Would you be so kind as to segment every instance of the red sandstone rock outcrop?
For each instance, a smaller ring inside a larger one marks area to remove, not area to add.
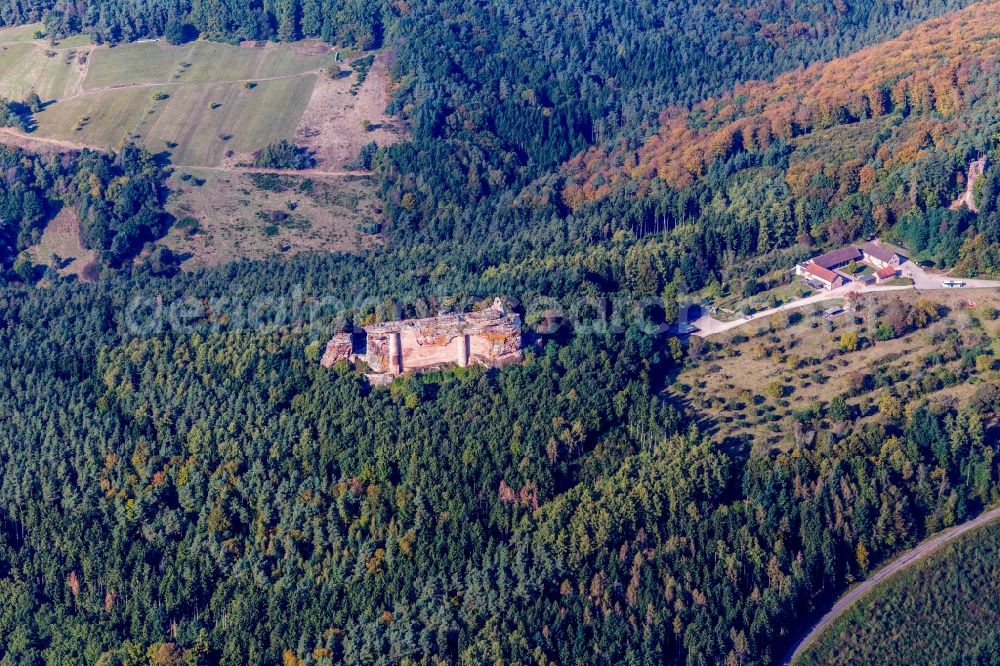
[[[338,333],[329,341],[321,362],[327,368],[341,360],[364,360],[372,370],[374,376],[395,376],[407,371],[424,371],[452,365],[465,366],[475,364],[497,367],[522,360],[521,320],[518,315],[506,312],[501,301],[497,299],[490,308],[479,312],[443,315],[430,318],[390,322],[364,327],[366,341],[357,348],[351,333]]]
[[[339,333],[334,335],[327,344],[325,351],[321,359],[321,365],[328,368],[333,366],[337,361],[350,358],[354,352],[352,337],[351,333]]]

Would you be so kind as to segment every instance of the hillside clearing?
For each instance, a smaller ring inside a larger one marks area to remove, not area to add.
[[[390,84],[387,66],[383,58],[376,58],[361,86],[352,94],[356,76],[319,76],[295,134],[295,142],[313,150],[319,163],[331,167],[346,167],[354,161],[365,144],[374,142],[381,146],[391,145],[401,140],[403,132],[396,121],[384,112],[389,102]]]
[[[169,182],[171,194],[166,208],[178,221],[163,242],[170,249],[184,257],[183,267],[187,269],[217,265],[237,259],[258,259],[276,255],[288,256],[307,251],[354,251],[377,242],[377,237],[363,232],[359,227],[374,225],[377,217],[376,203],[368,178],[347,178],[331,184],[324,181],[288,176],[237,174],[197,168],[177,170]]]
[[[978,380],[977,373],[969,370],[960,351],[982,345],[985,340],[1000,338],[1000,321],[981,316],[986,308],[1000,308],[1000,297],[994,289],[964,291],[923,294],[911,290],[866,293],[859,312],[849,312],[827,322],[816,314],[831,304],[825,303],[770,317],[716,339],[711,358],[681,372],[668,394],[711,418],[716,440],[747,437],[754,447],[787,449],[795,443],[787,438],[794,429],[795,413],[825,405],[838,396],[859,413],[860,422],[881,419],[877,404],[880,397],[889,394],[947,402],[970,396],[976,386],[961,379],[965,373]],[[883,317],[879,313],[888,305],[897,301],[912,305],[923,299],[948,309],[944,318],[928,327],[889,340],[875,341],[872,330]],[[847,333],[857,333],[866,342],[855,351],[841,352],[840,338]],[[870,377],[871,386],[862,391],[858,386],[864,376]],[[956,351],[956,339],[962,344]]]
[[[85,249],[80,243],[79,234],[79,220],[75,210],[69,207],[64,207],[47,225],[39,242],[27,250],[33,262],[53,267],[62,275],[81,275],[87,267],[93,265],[97,258],[94,251]]]

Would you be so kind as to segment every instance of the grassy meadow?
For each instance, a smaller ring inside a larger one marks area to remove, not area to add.
[[[199,41],[177,47],[158,40],[111,47],[90,45],[79,38],[54,44],[33,38],[40,25],[0,30],[0,96],[22,100],[34,89],[48,105],[36,117],[36,137],[114,148],[127,139],[139,141],[155,152],[169,151],[172,163],[183,166],[218,166],[232,153],[249,153],[277,140],[292,137],[310,99],[318,75],[336,60],[330,48],[299,45],[236,46]]]
[[[40,23],[8,27],[0,29],[0,44],[10,44],[20,42],[27,42],[35,40],[34,34],[43,29],[43,25]]]
[[[96,50],[83,88],[86,92],[113,86],[162,83],[188,84],[227,81],[241,81],[299,75],[308,72],[315,72],[334,61],[332,54],[314,55],[303,54],[289,47],[270,44],[263,47],[240,47],[219,43],[199,41],[180,46],[171,46],[163,41],[134,43]]]
[[[362,232],[375,222],[377,204],[369,178],[349,178],[332,181],[285,176],[239,174],[193,168],[176,170],[169,182],[171,193],[166,207],[177,221],[164,241],[165,245],[183,257],[185,269],[217,265],[240,258],[257,258],[293,254],[306,251],[332,252],[351,251],[377,242],[376,237]]]
[[[81,79],[81,71],[83,66],[80,62],[81,54],[86,52],[75,49],[55,49],[41,48],[35,44],[19,42],[0,42],[0,96],[15,100],[22,100],[32,91],[36,91],[45,100],[57,99],[71,95]]]
[[[39,135],[97,145],[116,146],[124,139],[128,138],[142,142],[155,152],[169,150],[172,163],[183,166],[217,166],[229,151],[250,152],[279,139],[291,137],[309,99],[314,81],[313,77],[305,76],[261,82],[249,89],[238,83],[215,83],[154,87],[131,87],[80,96],[51,106],[37,116]]]
[[[818,423],[841,429],[886,419],[887,404],[916,405],[926,400],[932,403],[969,398],[982,378],[996,375],[1000,353],[1000,297],[995,290],[982,289],[951,293],[920,294],[913,291],[872,293],[865,295],[853,310],[828,321],[820,315],[823,310],[844,301],[830,301],[773,316],[698,344],[705,361],[682,371],[667,392],[673,400],[692,407],[712,420],[709,425],[717,441],[743,441],[762,451],[770,449],[789,450],[798,444],[791,439],[796,421],[808,432]],[[879,325],[892,319],[892,311],[922,304],[932,305],[940,314],[939,320],[887,339],[878,339]],[[838,409],[851,416],[829,417],[834,399],[844,402]]]

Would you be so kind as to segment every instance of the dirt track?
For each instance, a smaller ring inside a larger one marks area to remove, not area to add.
[[[750,323],[766,319],[774,314],[799,308],[810,305],[843,298],[851,291],[863,293],[912,290],[912,286],[874,286],[860,289],[855,285],[849,285],[830,291],[822,291],[807,297],[795,300],[776,307],[758,312],[751,316],[741,317],[729,322],[724,322],[714,319],[711,315],[707,314],[690,323],[698,329],[694,335],[701,337],[706,337],[738,328]]]
[[[88,148],[95,151],[106,151],[103,147],[51,138],[30,135],[10,128],[0,128],[0,142],[36,152],[48,153],[84,150]],[[200,170],[241,174],[269,174],[323,178],[362,177],[374,175],[372,171],[356,170],[344,170],[326,171],[317,169],[289,170],[248,167],[214,167],[175,165],[177,169]]]
[[[326,171],[317,169],[305,169],[301,170],[260,168],[254,167],[214,167],[194,166],[174,165],[176,169],[188,171],[207,171],[240,174],[270,174],[292,176],[301,176],[322,178],[359,177],[373,176],[374,171],[352,170]]]
[[[950,209],[956,210],[964,206],[974,213],[978,213],[978,208],[975,203],[974,196],[974,186],[977,179],[982,176],[986,166],[986,158],[982,157],[969,164],[965,191],[951,204]]]
[[[782,666],[789,666],[827,629],[858,600],[884,581],[910,565],[923,559],[959,536],[984,525],[1000,517],[1000,506],[983,513],[979,516],[967,522],[944,531],[928,539],[912,549],[903,553],[868,579],[855,587],[839,599],[827,613],[803,635],[798,638],[781,662]]]
[[[103,147],[27,134],[10,128],[0,127],[0,143],[11,145],[31,151],[45,153],[75,151],[89,149],[102,152],[107,150]]]
[[[919,292],[932,291],[953,291],[943,286],[943,281],[949,279],[948,275],[928,272],[915,263],[907,260],[901,271],[904,277],[910,278],[915,283],[911,286],[894,286],[878,285],[865,287],[853,283],[831,291],[822,291],[805,298],[794,300],[777,307],[762,311],[748,317],[743,317],[727,322],[720,321],[708,314],[690,323],[698,329],[694,334],[699,337],[707,337],[745,326],[746,324],[762,320],[774,314],[844,297],[850,292],[869,293],[914,290]],[[1000,288],[1000,281],[964,278],[951,278],[960,280],[965,283],[964,289],[977,289]]]

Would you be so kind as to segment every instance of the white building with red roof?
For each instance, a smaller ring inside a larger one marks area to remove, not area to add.
[[[819,265],[814,262],[810,262],[804,265],[803,274],[807,281],[812,281],[817,283],[827,290],[834,290],[844,285],[847,281],[845,277],[831,270]]]

